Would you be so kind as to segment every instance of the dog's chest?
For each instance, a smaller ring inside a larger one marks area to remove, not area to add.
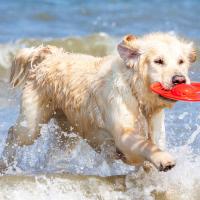
[[[143,114],[140,112],[138,112],[138,116],[137,114],[135,122],[134,127],[135,125],[134,129],[136,130],[136,132],[143,136],[147,138],[148,136],[148,126],[147,121]]]

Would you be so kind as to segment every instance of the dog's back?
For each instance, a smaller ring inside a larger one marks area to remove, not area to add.
[[[61,48],[50,46],[40,46],[36,48],[26,48],[21,50],[17,55],[13,63],[11,70],[10,82],[13,87],[18,86],[25,82],[22,94],[22,102],[23,110],[33,109],[34,105],[37,104],[34,113],[37,111],[37,118],[42,118],[38,116],[48,113],[48,117],[44,116],[46,122],[55,111],[59,109],[64,111],[71,124],[75,125],[77,120],[81,124],[79,132],[82,132],[82,129],[86,129],[94,123],[101,127],[102,120],[96,105],[96,101],[92,94],[96,88],[102,86],[102,81],[105,83],[107,79],[103,81],[101,76],[106,73],[108,64],[112,60],[110,56],[101,58],[82,54],[77,54],[66,52]],[[31,113],[28,110],[26,116]]]

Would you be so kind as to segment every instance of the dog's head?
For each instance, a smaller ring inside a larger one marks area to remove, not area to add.
[[[136,37],[132,35],[128,35],[124,37],[123,41],[118,45],[118,51],[120,56],[124,61],[128,67],[133,68],[134,71],[139,74],[142,80],[149,85],[155,82],[160,82],[164,88],[169,89],[177,84],[184,83],[190,83],[190,80],[188,76],[188,70],[190,66],[196,59],[196,54],[193,48],[193,44],[180,39],[175,36],[165,33],[154,33],[152,34],[146,35],[140,38],[136,38]]]

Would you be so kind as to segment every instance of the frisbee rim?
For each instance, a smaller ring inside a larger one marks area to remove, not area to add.
[[[163,88],[161,83],[159,82],[154,82],[150,87],[153,92],[165,98],[169,99],[182,101],[195,102],[200,102],[200,82],[193,82],[190,84],[180,84],[178,85],[173,87],[171,90],[168,90]],[[195,87],[196,91],[196,95],[192,96],[185,95],[183,96],[175,95],[172,93],[173,91],[172,89],[177,89],[174,87],[180,87],[180,85],[183,87],[185,86],[183,85],[189,85],[193,87]],[[198,94],[197,92],[198,90]]]

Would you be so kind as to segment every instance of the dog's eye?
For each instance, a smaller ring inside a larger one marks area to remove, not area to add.
[[[180,65],[184,63],[183,59],[180,59],[178,62],[179,66]]]
[[[164,64],[164,60],[160,58],[159,59],[155,59],[154,62],[154,63],[162,65]]]

